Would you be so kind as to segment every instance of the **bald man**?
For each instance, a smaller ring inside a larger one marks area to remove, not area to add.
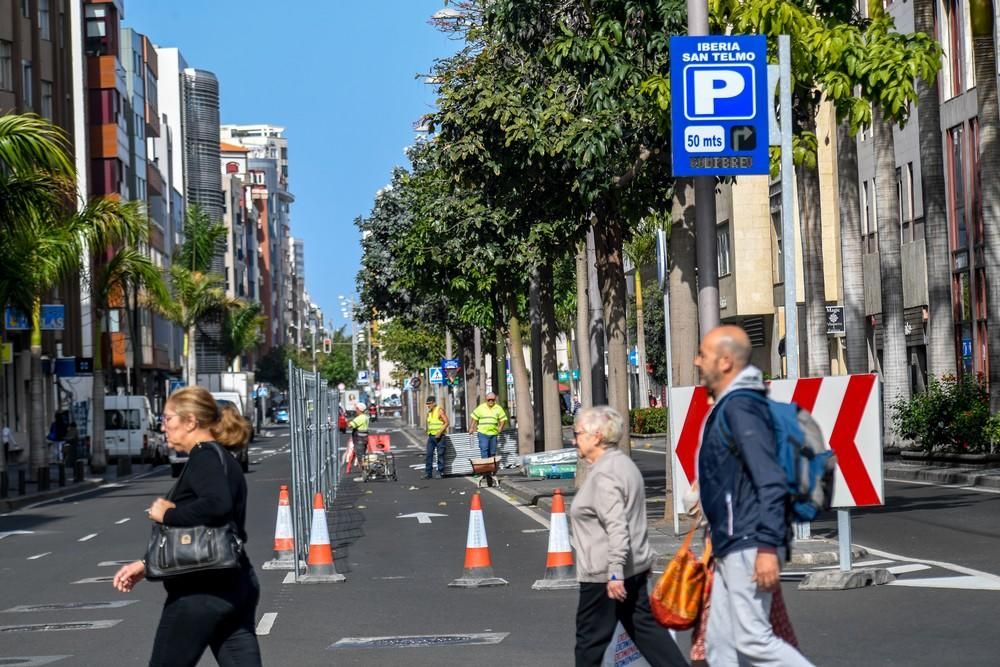
[[[786,557],[791,524],[786,519],[786,479],[777,459],[777,443],[767,406],[751,394],[766,394],[761,371],[750,364],[751,342],[741,327],[727,325],[711,330],[702,340],[695,363],[701,374],[701,381],[716,401],[705,423],[698,461],[698,475],[702,508],[708,521],[716,563],[706,641],[708,663],[714,667],[735,666],[741,664],[798,667],[812,665],[797,650],[774,634],[769,618],[773,591],[780,585],[780,561]]]

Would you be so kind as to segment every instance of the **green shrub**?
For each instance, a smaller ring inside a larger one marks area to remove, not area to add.
[[[638,408],[630,410],[630,432],[638,434],[666,433],[667,429],[667,412],[666,408],[659,407],[655,408]]]
[[[966,375],[959,379],[949,375],[938,379],[931,379],[927,392],[894,403],[892,421],[899,434],[915,443],[915,447],[929,453],[990,453],[996,435],[1000,434],[1000,424],[990,416],[988,391],[983,378]]]
[[[561,422],[563,426],[572,426],[574,423],[574,416],[568,413],[562,413],[561,418]]]

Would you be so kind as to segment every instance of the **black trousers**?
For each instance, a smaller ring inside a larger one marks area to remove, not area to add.
[[[238,586],[221,591],[198,592],[194,590],[169,593],[162,612],[149,665],[153,667],[195,667],[206,649],[210,647],[219,667],[258,667],[262,665],[260,652],[255,632],[255,614],[260,592],[256,576],[252,569],[247,569],[234,579]]]
[[[616,623],[620,622],[634,642],[642,655],[652,667],[674,667],[689,665],[666,628],[658,624],[651,612],[647,587],[648,571],[625,579],[626,599],[623,603],[608,598],[606,583],[587,583],[581,582],[577,615],[577,628],[575,654],[577,667],[600,667],[604,653],[613,637]]]

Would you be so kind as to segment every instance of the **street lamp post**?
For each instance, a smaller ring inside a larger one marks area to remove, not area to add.
[[[345,319],[349,319],[351,323],[351,343],[352,365],[353,370],[357,370],[357,363],[356,354],[357,348],[356,327],[354,315],[354,309],[355,303],[353,299],[349,299],[342,295],[339,295],[342,311],[342,315]]]

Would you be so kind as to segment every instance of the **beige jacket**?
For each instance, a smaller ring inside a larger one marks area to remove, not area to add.
[[[580,582],[603,583],[613,578],[620,580],[647,571],[652,567],[654,556],[648,542],[646,504],[643,479],[639,470],[630,458],[617,448],[611,448],[593,464],[583,484],[574,497],[569,510],[569,516],[572,528],[572,543],[576,552],[577,577]]]

